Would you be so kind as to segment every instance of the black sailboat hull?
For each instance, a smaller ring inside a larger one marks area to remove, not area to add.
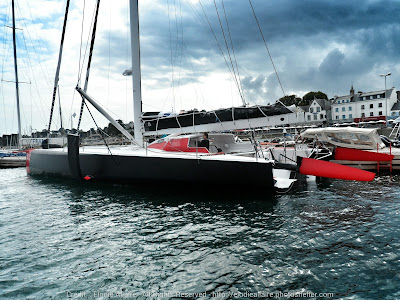
[[[273,188],[274,184],[272,163],[262,163],[258,162],[219,160],[164,157],[139,156],[80,153],[79,156],[81,173],[83,177],[88,176],[97,181],[132,183],[172,182],[193,184],[202,183],[214,185],[223,185],[240,186],[247,182],[251,182],[251,187]],[[67,152],[50,150],[37,150],[30,153],[27,170],[30,175],[42,175],[73,178],[76,173],[71,169]]]

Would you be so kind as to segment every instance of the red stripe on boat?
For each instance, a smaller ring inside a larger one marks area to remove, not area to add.
[[[192,152],[205,153],[209,153],[209,151],[204,147],[197,147],[197,151],[195,147],[189,147],[189,138],[173,138],[159,142],[155,141],[147,147],[150,149],[152,149],[150,148],[162,150],[170,152]]]
[[[373,152],[365,151],[357,149],[341,148],[337,148],[336,147],[334,156],[335,160],[361,161],[392,161],[394,157],[394,155],[389,155],[389,154]]]
[[[31,152],[35,149],[30,149],[25,151],[26,153],[26,168],[27,174],[30,174],[30,164]]]
[[[367,181],[371,181],[375,178],[375,173],[362,170],[347,166],[325,161],[308,158],[301,158],[299,172],[305,175],[314,175],[314,176],[330,178],[348,180]]]

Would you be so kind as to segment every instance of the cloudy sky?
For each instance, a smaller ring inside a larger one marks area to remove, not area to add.
[[[248,0],[148,0],[139,2],[140,9],[143,111],[179,111],[183,109],[215,109],[243,104],[233,77],[228,68],[231,64],[224,38],[225,34],[231,57],[236,57],[233,66],[237,64],[246,103],[254,104],[269,104],[286,94],[302,96],[309,91],[324,91],[329,97],[348,94],[352,83],[357,92],[384,89],[384,80],[379,74],[391,72],[387,80],[387,87],[399,87],[400,61],[400,25],[398,19],[400,12],[400,0],[354,0],[350,1],[296,0],[251,0],[284,90],[279,85]],[[47,127],[55,71],[66,0],[16,0],[17,28],[17,38],[21,87],[22,123],[24,134],[32,129],[40,130]],[[102,0],[88,92],[117,118],[129,123],[133,118],[131,78],[122,76],[122,72],[130,67],[129,0]],[[72,112],[79,113],[80,97],[73,91],[79,80],[81,65],[85,67],[87,55],[86,47],[96,0],[72,0],[70,10],[59,83],[64,126],[69,127]],[[11,30],[6,25],[11,26],[11,0],[0,2],[1,75],[0,110],[0,134],[16,132],[15,85],[9,81],[14,81]],[[84,112],[82,127],[88,129],[95,126],[89,115]],[[96,120],[101,127],[109,122],[94,112]],[[60,128],[60,117],[56,115],[52,128]],[[223,32],[218,17],[218,13],[222,24]],[[75,128],[77,118],[73,120]]]

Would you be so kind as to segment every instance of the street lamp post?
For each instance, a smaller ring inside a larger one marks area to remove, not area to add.
[[[380,74],[380,76],[385,78],[385,93],[386,109],[386,116],[388,116],[388,105],[387,96],[386,81],[386,77],[391,75],[391,72],[386,73],[388,74]]]

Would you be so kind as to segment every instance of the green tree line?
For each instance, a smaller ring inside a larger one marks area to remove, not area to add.
[[[296,95],[288,95],[283,97],[279,99],[284,105],[289,106],[294,104],[297,106],[303,106],[310,105],[311,102],[315,99],[324,99],[328,100],[328,96],[324,93],[320,91],[316,92],[312,91],[306,94],[301,98]]]

